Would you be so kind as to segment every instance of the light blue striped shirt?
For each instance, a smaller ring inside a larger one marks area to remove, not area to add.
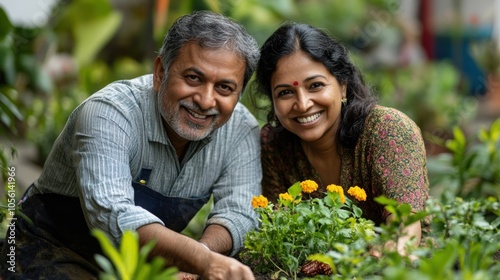
[[[157,105],[157,97],[152,88],[152,75],[146,75],[135,79],[114,82],[91,96],[75,109],[62,132],[56,141],[40,176],[28,194],[43,193],[53,193],[80,198],[89,228],[103,229],[117,244],[123,231],[129,229],[134,230],[149,223],[163,223],[156,216],[134,204],[134,191],[131,185],[138,177],[142,168],[152,169],[147,186],[163,195],[188,198],[214,195],[214,206],[206,224],[218,224],[227,228],[233,237],[233,255],[242,247],[246,232],[258,226],[257,217],[251,205],[252,197],[260,194],[262,173],[260,159],[259,125],[254,117],[242,104],[238,104],[228,122],[205,139],[191,143],[182,162],[178,161],[174,148],[167,137]]]

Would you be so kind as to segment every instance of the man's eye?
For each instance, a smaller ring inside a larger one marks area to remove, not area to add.
[[[228,95],[226,94],[231,94],[234,90],[234,88],[228,85],[224,84],[220,84],[219,86],[218,84],[219,92],[221,92],[223,94]]]
[[[228,90],[231,91],[232,89],[232,88],[226,85],[220,85],[220,88],[224,90]]]
[[[187,75],[186,77],[188,80],[197,81],[199,80],[198,76],[192,75]]]

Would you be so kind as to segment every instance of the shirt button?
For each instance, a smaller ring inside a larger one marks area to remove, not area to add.
[[[144,185],[148,182],[146,180],[142,179],[138,182],[141,184]]]

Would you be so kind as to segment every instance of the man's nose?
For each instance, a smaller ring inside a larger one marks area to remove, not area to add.
[[[194,100],[200,107],[201,109],[206,110],[213,108],[216,104],[215,95],[216,93],[213,85],[205,85],[207,86],[200,87],[195,95]]]

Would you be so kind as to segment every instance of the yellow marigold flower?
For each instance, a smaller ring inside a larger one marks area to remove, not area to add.
[[[331,184],[326,187],[327,191],[332,192],[343,193],[343,188],[340,186],[333,184]]]
[[[279,194],[279,199],[287,201],[293,201],[293,197],[287,192],[288,193],[283,193]]]
[[[317,190],[318,189],[318,185],[315,181],[309,180],[305,180],[300,183],[302,190],[305,193],[311,193]]]
[[[258,196],[254,196],[252,199],[252,204],[253,208],[257,208],[259,207],[263,208],[267,207],[268,203],[268,199],[262,195]]]
[[[350,195],[359,201],[366,201],[367,196],[365,190],[357,186],[353,187],[352,187],[347,191],[349,195]]]
[[[346,200],[345,199],[344,192],[342,187],[334,184],[331,184],[326,187],[326,188],[328,192],[335,192],[339,194],[340,201],[343,203],[345,203]]]

